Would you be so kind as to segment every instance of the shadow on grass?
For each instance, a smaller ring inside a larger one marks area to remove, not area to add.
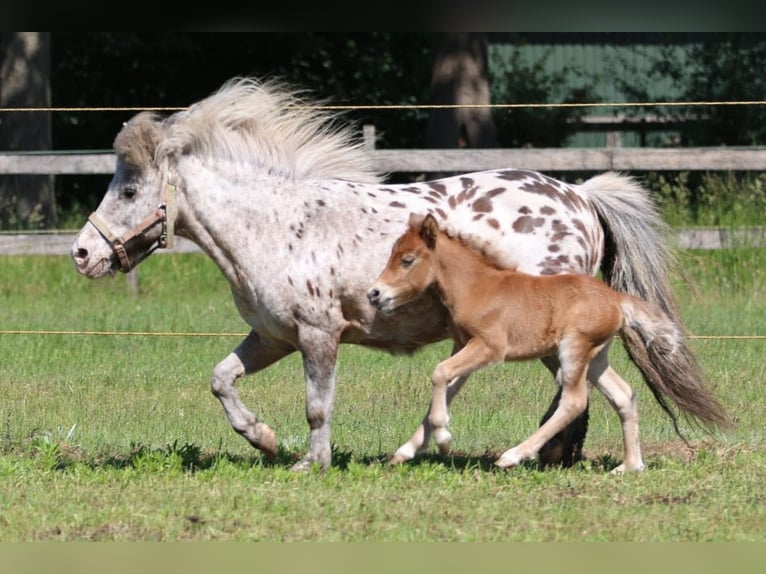
[[[4,454],[25,457],[38,460],[49,470],[63,470],[76,465],[81,465],[94,469],[134,469],[152,471],[174,469],[189,473],[212,470],[228,465],[244,469],[252,467],[273,468],[290,468],[301,459],[304,453],[280,446],[276,458],[270,459],[255,451],[250,455],[238,455],[216,450],[205,451],[199,446],[192,443],[175,441],[162,447],[152,447],[134,443],[127,454],[89,454],[66,441],[36,440],[9,448],[8,443],[2,450]],[[457,471],[504,472],[494,464],[499,454],[486,452],[479,455],[457,452],[450,455],[427,453],[401,464],[412,467],[429,466],[441,466]],[[365,466],[387,465],[391,455],[357,456],[350,450],[340,450],[333,444],[331,468],[346,472],[353,463]],[[620,463],[609,454],[579,461],[571,468],[598,472],[608,472]],[[519,467],[531,471],[555,470],[561,467],[544,467],[537,461],[525,461]]]

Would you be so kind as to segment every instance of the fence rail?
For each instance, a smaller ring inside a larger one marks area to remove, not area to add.
[[[622,148],[618,147],[594,148],[466,149],[374,149],[374,127],[365,125],[365,138],[377,170],[390,173],[412,172],[416,173],[469,172],[508,166],[549,172],[562,171],[673,171],[677,170],[734,171],[766,171],[766,148]],[[112,174],[117,161],[113,152],[99,151],[46,152],[0,152],[0,176],[14,174],[73,175]],[[731,230],[732,229],[677,229],[671,242],[681,248],[716,249],[738,246],[760,246],[766,244],[766,231],[760,228]],[[74,237],[72,233],[0,235],[0,255],[50,255],[67,253]],[[174,252],[194,252],[199,249],[191,242],[181,239]]]
[[[682,148],[535,148],[513,149],[370,149],[376,168],[384,172],[433,172],[477,171],[502,167],[517,167],[548,172],[557,171],[604,171],[609,170],[634,171],[693,170],[716,171],[766,171],[766,148],[755,147],[739,148],[722,147]],[[0,174],[110,174],[115,170],[116,158],[112,152],[0,152]]]

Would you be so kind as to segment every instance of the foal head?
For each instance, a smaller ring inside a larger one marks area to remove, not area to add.
[[[384,314],[390,312],[398,307],[411,301],[424,292],[434,281],[433,259],[437,236],[439,232],[438,223],[431,214],[424,216],[412,213],[409,218],[408,229],[394,244],[388,261],[384,269],[367,294],[370,303]]]

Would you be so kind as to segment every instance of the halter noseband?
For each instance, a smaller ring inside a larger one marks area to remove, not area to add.
[[[155,211],[121,236],[115,236],[110,230],[107,223],[94,212],[90,214],[88,220],[107,242],[117,255],[120,263],[120,271],[126,273],[130,271],[158,248],[174,248],[174,221],[177,213],[175,199],[177,187],[177,176],[174,170],[167,170],[168,176],[161,195],[161,201]],[[133,261],[128,256],[127,247],[129,242],[142,236],[159,223],[161,226],[161,231],[157,243]]]

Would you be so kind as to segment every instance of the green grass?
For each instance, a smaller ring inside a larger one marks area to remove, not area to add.
[[[766,468],[764,339],[696,339],[691,342],[718,395],[737,420],[734,428],[713,438],[684,427],[696,449],[685,448],[616,343],[612,364],[633,383],[639,398],[646,473],[618,477],[608,474],[622,456],[619,421],[601,396],[594,393],[585,462],[572,469],[539,470],[534,462],[505,473],[492,467],[493,457],[532,432],[553,394],[553,382],[538,362],[493,367],[476,373],[451,408],[455,457],[430,455],[398,468],[384,463],[420,422],[430,398],[429,371],[448,351],[448,343],[435,344],[409,359],[345,345],[341,350],[333,428],[334,466],[326,473],[291,474],[288,467],[306,451],[307,435],[301,362],[296,354],[239,385],[244,402],[277,431],[281,455],[268,463],[232,430],[208,387],[213,366],[239,342],[239,336],[182,337],[0,334],[0,541],[59,540],[560,541],[762,541],[766,535],[766,506],[762,489]],[[227,285],[209,260],[198,254],[152,257],[139,268],[139,296],[132,297],[124,276],[93,282],[79,277],[65,257],[7,257],[0,259],[0,330],[244,333],[248,330],[235,311]],[[683,253],[684,280],[675,278],[684,317],[695,335],[766,335],[766,301],[763,290],[764,250]]]

